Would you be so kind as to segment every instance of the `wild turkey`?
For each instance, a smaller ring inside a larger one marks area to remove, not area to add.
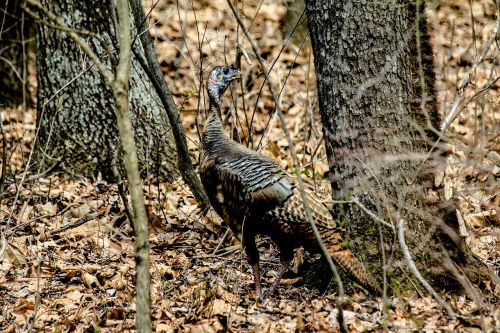
[[[293,258],[295,248],[302,246],[311,251],[319,252],[319,246],[306,217],[300,195],[293,182],[274,161],[258,153],[239,144],[225,136],[221,122],[221,97],[231,83],[240,73],[232,67],[214,67],[208,78],[209,115],[204,127],[200,165],[201,179],[212,206],[230,228],[235,236],[241,240],[252,269],[257,297],[262,298],[259,267],[259,255],[255,240],[256,234],[268,235],[280,250],[281,267],[269,293],[273,293]],[[366,271],[349,249],[342,245],[342,238],[327,208],[312,195],[308,193],[308,202],[311,208],[313,218],[334,262],[359,284],[372,292],[380,293],[379,284]]]

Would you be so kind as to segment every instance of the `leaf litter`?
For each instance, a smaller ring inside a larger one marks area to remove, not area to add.
[[[3,332],[25,331],[30,327],[37,331],[91,332],[98,331],[133,331],[135,313],[133,235],[115,185],[56,174],[27,181],[19,187],[12,183],[6,190],[0,213],[2,225],[0,276],[0,327]],[[147,182],[145,192],[150,221],[152,318],[155,332],[195,332],[252,331],[278,332],[337,331],[334,289],[324,293],[302,286],[300,277],[285,278],[280,288],[280,294],[261,303],[255,302],[251,274],[240,246],[213,211],[203,216],[186,186],[179,180],[171,184]],[[224,102],[227,127],[233,138],[256,148],[263,138],[262,152],[293,173],[288,144],[278,122],[273,120],[267,135],[266,126],[274,106],[266,89],[259,93],[263,80],[247,42],[236,31],[236,25],[224,1],[177,2],[162,0],[152,10],[150,20],[160,63],[179,106],[191,153],[196,157],[199,151],[197,123],[203,124],[207,100],[200,92],[199,72],[205,73],[216,64],[235,62],[237,41],[243,49],[245,110],[239,98],[236,105]],[[499,86],[498,81],[464,108],[450,130],[450,154],[446,168],[436,175],[435,186],[444,185],[447,196],[459,198],[458,215],[464,237],[478,255],[498,273],[500,266],[500,195]],[[328,169],[315,97],[315,83],[309,46],[302,48],[289,44],[280,52],[283,42],[281,30],[285,12],[281,4],[269,1],[246,1],[239,8],[262,51],[264,60],[273,67],[272,80],[279,90],[284,85],[282,100],[288,126],[291,130],[307,181],[325,198],[329,198],[329,186],[322,176]],[[467,296],[447,297],[448,302],[467,320],[451,320],[430,296],[394,296],[384,301],[358,292],[346,299],[344,317],[350,331],[414,330],[475,332],[499,328],[499,309],[485,313]],[[450,110],[458,87],[473,65],[475,48],[480,49],[491,35],[497,13],[493,3],[486,1],[456,1],[440,1],[429,6],[428,13],[436,57],[438,99],[444,115]],[[1,109],[11,158],[9,162],[19,184],[35,134],[35,110]],[[278,266],[277,249],[266,239],[260,239],[259,245],[263,263],[263,281],[271,284]],[[476,71],[465,95],[470,96],[491,77],[492,65],[497,65],[498,50],[492,49]],[[60,228],[76,222],[91,214],[96,216],[79,226],[55,233]],[[255,110],[251,144],[248,139],[250,124],[246,119]],[[471,10],[475,21],[475,41],[470,26]],[[242,94],[239,87],[232,90],[235,97]]]

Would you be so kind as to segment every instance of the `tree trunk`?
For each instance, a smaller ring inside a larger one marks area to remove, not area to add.
[[[454,231],[457,225],[453,202],[442,198],[440,188],[434,187],[433,170],[444,169],[444,153],[436,149],[432,154],[427,155],[435,140],[439,122],[436,103],[432,54],[422,4],[418,8],[415,1],[403,0],[392,2],[309,0],[307,4],[308,26],[310,30],[317,76],[318,96],[330,169],[329,173],[334,200],[349,200],[356,196],[363,206],[391,225],[393,229],[378,222],[355,204],[335,205],[333,209],[355,254],[364,261],[368,269],[382,281],[382,269],[384,258],[390,285],[394,291],[403,291],[412,286],[404,276],[411,275],[399,248],[396,227],[398,221],[404,220],[406,224],[406,241],[419,270],[434,287],[452,289],[461,286],[447,268],[452,260],[472,283],[491,277],[488,270],[470,251]]]
[[[29,102],[31,97],[28,90],[27,80],[28,66],[28,41],[31,28],[30,21],[25,19],[25,15],[21,9],[19,0],[11,0],[0,6],[2,10],[0,14],[0,105],[9,106],[15,106]]]
[[[85,176],[94,176],[100,172],[106,178],[113,178],[112,166],[120,152],[119,139],[112,93],[97,70],[90,61],[65,32],[40,24],[37,27],[37,55],[38,107],[37,120],[40,131],[38,146],[43,153],[38,156],[50,163],[59,160],[65,167]],[[177,174],[175,144],[172,137],[169,123],[157,102],[157,96],[153,87],[136,59],[132,57],[129,98],[130,108],[135,134],[141,173],[145,177],[158,174],[170,179]],[[112,67],[108,50],[118,50],[116,34],[117,29],[116,16],[111,1],[79,1],[69,0],[63,1],[43,0],[43,6],[63,20],[66,25],[77,30],[87,30],[100,37],[104,44],[95,37],[83,36],[107,65]]]

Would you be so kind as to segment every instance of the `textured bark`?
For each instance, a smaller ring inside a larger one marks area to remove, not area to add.
[[[41,159],[47,156],[57,160],[61,160],[65,167],[83,175],[92,176],[100,172],[107,178],[113,178],[111,167],[120,147],[112,93],[93,64],[68,36],[65,32],[40,24],[37,28],[38,106],[37,122],[40,127],[40,136],[38,146],[45,153],[39,155]],[[140,167],[143,176],[158,174],[171,178],[176,175],[176,151],[168,121],[156,101],[157,96],[151,84],[133,56],[130,77],[129,105],[133,123]],[[42,5],[63,20],[66,25],[75,29],[84,29],[99,35],[113,50],[118,48],[116,34],[116,19],[110,1],[79,1],[69,0],[63,1],[43,0]],[[102,45],[95,37],[81,37],[86,39],[103,61],[111,68],[109,57]]]
[[[31,29],[31,25],[30,21],[25,19],[25,16],[20,8],[20,0],[11,0],[0,6],[0,74],[0,103],[9,106],[16,106],[30,101],[30,96],[27,83],[28,57],[28,46],[27,42]]]
[[[448,256],[463,270],[471,281],[476,282],[489,277],[489,271],[471,253],[454,231],[456,221],[453,203],[437,197],[441,190],[433,187],[432,171],[443,166],[443,154],[437,150],[426,160],[426,156],[436,137],[435,133],[439,123],[436,105],[432,56],[422,5],[417,9],[414,1],[378,2],[364,1],[308,0],[307,14],[316,67],[319,103],[329,161],[331,181],[334,199],[350,199],[355,195],[371,211],[393,225],[400,219],[404,219],[410,231],[406,233],[407,242],[420,271],[437,288],[456,288],[458,284],[445,268],[444,262]],[[394,290],[410,286],[405,278],[406,263],[400,254],[394,230],[380,225],[354,204],[334,206],[335,214],[345,229],[344,238],[348,238],[357,257],[363,259],[370,270],[381,278],[382,257],[379,228],[384,238],[384,250],[389,266],[389,279]]]

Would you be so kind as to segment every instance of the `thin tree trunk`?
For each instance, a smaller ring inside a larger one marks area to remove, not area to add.
[[[119,43],[118,57],[108,54],[113,60],[112,70],[108,69],[91,47],[80,35],[89,33],[80,30],[79,34],[59,18],[36,0],[25,0],[32,8],[24,7],[25,11],[29,13],[48,26],[57,29],[67,34],[68,38],[77,45],[89,57],[103,79],[110,88],[112,93],[120,143],[123,153],[123,165],[125,169],[132,203],[132,212],[131,217],[133,224],[136,238],[134,243],[136,267],[136,331],[147,333],[151,332],[151,308],[149,262],[149,255],[148,218],[146,213],[143,192],[143,185],[139,170],[139,164],[136,144],[134,140],[134,131],[131,114],[129,110],[129,83],[131,66],[132,44],[129,11],[129,5],[127,0],[116,0],[117,32]],[[39,17],[33,10],[43,13],[43,18]],[[111,8],[111,12],[115,14],[115,8]],[[102,45],[107,49],[109,49],[104,42]]]
[[[111,85],[115,106],[120,139],[123,150],[123,162],[126,172],[132,205],[134,229],[136,238],[134,244],[136,268],[136,331],[142,333],[148,333],[152,331],[151,324],[151,291],[150,287],[149,234],[148,221],[143,194],[143,185],[139,171],[136,144],[134,140],[134,130],[129,110],[129,78],[131,66],[132,49],[128,0],[120,0],[116,2],[119,28],[119,60],[116,70],[116,76]]]
[[[115,159],[116,152],[120,150],[118,133],[111,89],[106,85],[101,76],[82,50],[64,32],[39,24],[37,34],[38,109],[37,120],[40,130],[40,135],[38,147],[43,153],[39,155],[40,159],[50,163],[60,159],[65,167],[85,176],[94,176],[99,173],[108,178],[113,178],[112,166]],[[169,179],[177,175],[176,162],[177,156],[170,125],[157,101],[157,94],[136,59],[132,56],[132,67],[130,77],[130,108],[138,152],[139,166],[143,176],[159,174]],[[80,1],[68,0],[62,1],[42,0],[43,6],[63,20],[66,25],[77,30],[88,30],[99,36],[105,42],[101,43],[96,37],[83,36],[106,65],[111,67],[109,51],[118,48],[116,33],[117,22],[109,1]],[[113,46],[107,50],[103,43]]]
[[[429,150],[435,140],[439,122],[436,105],[432,56],[422,4],[418,9],[413,1],[379,2],[363,1],[309,0],[307,4],[308,21],[315,60],[319,102],[330,169],[330,177],[334,200],[351,200],[356,196],[365,208],[394,226],[403,219],[411,232],[406,232],[407,242],[419,270],[435,287],[452,289],[460,286],[444,264],[449,256],[473,283],[490,276],[486,266],[477,260],[455,232],[456,218],[453,202],[440,197],[441,189],[433,187],[433,170],[444,167],[443,153],[437,150],[428,156]],[[405,278],[408,270],[399,248],[394,228],[383,226],[355,204],[333,206],[334,210],[356,255],[363,259],[369,269],[382,280],[382,264],[390,266],[388,277],[394,290],[412,288]],[[381,234],[385,243],[381,247]],[[385,264],[381,251],[385,251]]]
[[[184,134],[180,116],[170,91],[165,82],[155,51],[153,41],[148,31],[146,31],[147,25],[146,17],[140,0],[130,0],[131,11],[134,18],[138,25],[137,33],[144,52],[144,59],[137,54],[141,48],[137,45],[133,47],[134,54],[154,87],[165,110],[166,115],[172,127],[172,131],[176,146],[178,155],[178,169],[187,185],[188,185],[203,211],[208,211],[209,205],[208,199],[200,180],[195,171],[188,151],[186,138]]]

